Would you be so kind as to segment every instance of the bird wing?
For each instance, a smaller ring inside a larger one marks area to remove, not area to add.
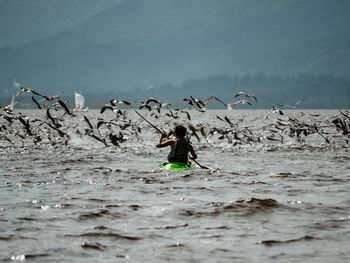
[[[210,97],[206,99],[203,103],[206,104],[212,99],[215,97],[211,96]]]
[[[100,111],[100,115],[101,114],[107,109],[111,109],[111,111],[113,106],[108,104],[107,104],[103,105],[103,106]]]
[[[42,109],[42,107],[36,99],[32,96],[32,99],[35,104],[36,104],[39,109]]]
[[[227,107],[227,104],[220,100],[219,98],[215,97],[214,98],[221,103],[226,107]]]
[[[245,95],[246,97],[246,93],[242,91],[239,92],[234,96],[237,97],[241,95]]]
[[[63,101],[59,100],[58,100],[59,104],[64,108],[65,112],[71,116],[72,116],[72,114],[65,103]]]
[[[87,123],[92,130],[93,128],[93,127],[91,123],[88,118],[84,115],[84,119]]]
[[[17,93],[15,96],[15,100],[16,99],[26,90],[23,88],[21,88]]]

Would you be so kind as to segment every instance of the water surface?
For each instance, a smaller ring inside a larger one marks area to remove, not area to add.
[[[41,135],[41,141],[34,142],[34,138],[27,135],[19,121],[14,122],[7,131],[3,131],[0,143],[0,261],[64,262],[296,262],[345,262],[349,260],[350,250],[350,171],[349,136],[336,129],[333,120],[343,116],[337,111],[286,111],[284,116],[271,115],[265,120],[268,111],[217,111],[213,110],[202,113],[192,110],[190,119],[164,117],[157,119],[141,111],[151,121],[168,132],[177,123],[190,124],[197,129],[199,140],[192,134],[191,140],[199,156],[198,161],[209,168],[174,173],[157,170],[158,165],[166,160],[168,149],[155,149],[159,135],[135,114],[130,110],[124,120],[117,120],[112,112],[101,114],[97,111],[78,113],[76,117],[64,116],[63,129],[69,137],[61,137],[48,127],[33,120],[45,120],[45,111],[24,111],[30,122],[33,133]],[[291,125],[289,118],[295,119],[306,125],[317,125],[319,133],[296,136],[291,135],[288,126],[283,131],[275,126],[278,121]],[[94,128],[93,133],[100,138],[105,138],[108,146],[84,133],[88,125],[84,120],[84,114],[95,126],[100,118],[133,125],[123,130],[118,126]],[[123,132],[125,140],[115,147],[107,138],[111,130],[116,134]],[[222,138],[219,131],[204,137],[200,132],[200,126],[208,133],[214,128],[232,131]],[[232,125],[223,119],[226,115]],[[21,139],[14,131],[25,137]]]

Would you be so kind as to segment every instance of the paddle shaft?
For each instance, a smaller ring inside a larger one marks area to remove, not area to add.
[[[162,134],[166,134],[166,133],[156,126],[154,125],[144,117],[137,111],[135,110],[136,113],[144,120],[152,127],[158,131],[158,132]],[[169,138],[168,135],[167,137]]]
[[[136,113],[144,120],[152,127],[158,131],[158,132],[162,134],[166,134],[165,132],[156,126],[154,125],[144,117],[137,111],[135,110]],[[193,160],[200,168],[205,169],[209,169],[209,168],[198,163],[195,159],[191,158],[189,159]],[[168,138],[170,138],[167,135],[165,136]]]

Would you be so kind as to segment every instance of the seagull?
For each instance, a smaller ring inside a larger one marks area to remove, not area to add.
[[[228,105],[229,108],[231,105],[234,107],[238,105],[239,104],[246,104],[246,103],[250,105],[252,105],[249,101],[240,99],[240,100],[237,101],[229,104]]]
[[[58,119],[53,118],[51,114],[50,113],[50,109],[49,107],[46,111],[46,114],[49,119],[50,119],[52,123],[56,128],[60,128],[62,125],[58,123]]]
[[[185,113],[189,121],[190,119],[191,121],[191,117],[188,111],[184,110],[180,110],[181,113]]]
[[[214,97],[215,99],[221,103],[222,103],[227,109],[228,105],[218,98],[216,97]]]
[[[211,96],[207,98],[203,103],[205,105],[212,99],[215,97],[213,96]]]
[[[245,92],[241,91],[239,92],[235,95],[235,98],[242,95],[250,99],[250,98],[254,98],[257,103],[257,99],[255,95],[253,94],[246,94]]]
[[[116,106],[116,102],[118,104],[122,104],[131,105],[131,103],[127,101],[123,100],[119,100],[113,99],[114,100],[110,100],[110,102],[112,106]]]
[[[191,96],[190,97],[196,106],[200,109],[204,108],[205,106],[205,104],[200,100]]]
[[[234,125],[229,119],[226,115],[224,118],[226,122],[231,126],[229,127],[233,127]]]
[[[157,110],[158,113],[160,113],[161,109],[161,104],[157,105],[154,105],[150,108],[153,109]]]
[[[224,121],[222,118],[217,115],[216,114],[216,118],[222,121]]]
[[[12,112],[14,108],[15,105],[19,103],[19,101],[13,101],[8,105],[1,108],[1,109],[8,113]]]
[[[16,116],[13,117],[5,115],[2,115],[2,119],[3,118],[7,121],[8,121],[11,126],[13,122],[19,118]]]
[[[232,107],[234,107],[238,105],[239,104],[246,104],[246,103],[250,105],[252,105],[249,101],[240,99],[241,100],[235,101],[237,102],[228,103],[228,104],[222,101],[216,97],[214,97],[214,98],[225,106],[228,110],[232,110]]]
[[[118,112],[122,113],[117,106],[113,105],[115,106],[109,104],[105,104],[105,106],[104,104],[100,111],[101,114],[104,113],[105,110],[108,109],[114,112]]]
[[[92,138],[97,139],[95,140],[102,142],[107,148],[108,145],[105,139],[102,139],[93,134],[88,133],[87,135],[91,136]]]
[[[60,95],[55,95],[53,96],[42,96],[44,100],[51,101],[55,99],[60,97]]]
[[[187,103],[190,104],[192,106],[194,106],[195,105],[193,101],[191,99],[187,98],[183,98],[183,101],[189,102]]]
[[[64,137],[68,136],[68,134],[64,132],[57,127],[53,126],[49,123],[46,123],[48,126],[57,131],[60,136],[60,137]]]
[[[32,99],[35,104],[36,104],[39,109],[42,109],[43,108],[41,104],[40,106],[40,104],[32,95]]]
[[[280,115],[284,115],[284,114],[280,109],[276,107],[272,107],[269,112],[266,116],[265,119],[269,119],[268,118],[271,113],[279,113]]]
[[[115,135],[111,133],[109,134],[109,138],[113,145],[118,146],[120,146],[118,142],[118,137]]]
[[[161,101],[152,97],[148,99],[145,104],[148,104],[152,102],[159,104],[162,104]]]
[[[349,120],[350,120],[350,117],[345,113],[339,110],[340,113]]]
[[[139,108],[140,109],[144,108],[144,107],[150,111],[152,110],[152,107],[146,103],[142,103]]]
[[[116,135],[111,133],[109,134],[109,138],[111,141],[115,146],[119,146],[118,140],[121,143],[127,140],[124,138],[124,134],[123,133],[119,131],[119,136]]]
[[[74,116],[68,108],[67,106],[63,101],[59,100],[58,99],[59,104],[63,107],[66,113],[71,116]]]
[[[87,117],[84,115],[84,119],[87,123],[91,130],[92,129],[93,130],[94,129],[93,126]]]
[[[169,117],[175,118],[173,119],[178,119],[179,117],[176,113],[176,115],[172,112],[174,111],[172,111],[169,109],[168,109],[170,113],[171,114],[167,113],[165,114]]]
[[[206,138],[207,138],[208,134],[208,132],[206,131],[204,126],[201,126],[200,129],[200,131],[203,137]]]
[[[42,97],[44,96],[35,91],[31,89],[22,87],[21,88],[17,93],[15,96],[15,100],[16,99],[24,92],[30,92],[41,97]]]
[[[27,120],[24,120],[20,115],[19,118],[18,118],[21,123],[23,124],[26,131],[30,136],[33,135],[31,131],[29,122],[28,118]]]
[[[109,122],[102,119],[98,119],[100,120],[97,122],[97,124],[96,128],[99,129],[102,124],[108,124]]]
[[[188,125],[188,126],[192,132],[191,136],[192,135],[194,135],[197,139],[199,143],[200,141],[200,139],[197,133],[197,129],[193,126],[192,125]]]
[[[288,105],[284,105],[278,104],[279,107],[292,108],[297,108],[295,107],[306,99],[306,97],[303,97],[303,98],[296,102],[296,103]]]
[[[328,143],[330,143],[329,139],[319,132],[321,131],[318,130],[318,126],[317,128],[316,123],[314,123],[314,127],[313,128],[315,129],[316,133],[317,133],[324,139],[326,139],[324,140]]]
[[[206,105],[210,100],[214,98],[213,96],[208,97],[204,102],[197,98],[193,98],[191,95],[190,97],[195,104],[201,109],[203,108],[204,109]]]

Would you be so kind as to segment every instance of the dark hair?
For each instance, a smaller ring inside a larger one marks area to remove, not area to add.
[[[175,134],[179,137],[184,137],[186,135],[187,129],[182,125],[176,125],[175,130]]]

